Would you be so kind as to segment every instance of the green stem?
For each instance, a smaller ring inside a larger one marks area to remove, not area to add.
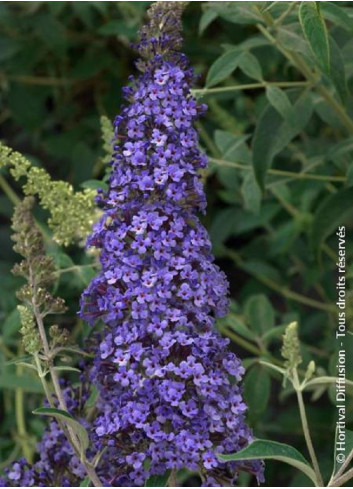
[[[176,475],[177,475],[177,473],[175,469],[173,469],[172,468],[171,473],[168,479],[167,486],[170,487],[178,487],[178,483]]]
[[[273,86],[285,88],[308,86],[311,84],[307,81],[287,82],[288,81],[280,82],[281,81],[275,82],[264,81],[262,82],[236,85],[234,86],[230,86],[211,88],[194,89],[191,91],[193,95],[205,95],[238,91],[244,90],[265,88],[268,86]]]
[[[210,136],[208,134],[203,125],[199,122],[197,125],[198,131],[199,129],[200,136],[202,140],[203,141],[210,152],[216,158],[220,156],[220,153],[217,147]]]
[[[14,205],[17,205],[20,201],[20,199],[14,191],[7,182],[5,178],[1,175],[0,176],[0,186],[4,192],[5,194]]]
[[[220,329],[220,332],[229,338],[234,342],[246,350],[258,357],[265,355],[267,356],[269,361],[278,366],[283,368],[283,363],[274,357],[266,350],[264,351],[254,345],[234,332],[224,327]]]
[[[292,11],[297,5],[297,2],[291,2],[288,8],[273,22],[273,26],[279,26],[283,21]]]
[[[261,355],[261,353],[259,349],[254,345],[237,334],[227,328],[222,327],[221,329],[220,327],[220,332],[225,335],[231,339],[240,346],[246,350],[252,353],[257,356]]]
[[[341,486],[353,478],[353,468],[352,468],[339,477],[335,477],[328,485],[328,487],[339,487]]]
[[[60,275],[66,273],[77,271],[78,271],[83,268],[91,268],[97,266],[97,264],[93,263],[92,264],[80,265],[75,265],[71,267],[60,269],[55,272],[56,275]]]
[[[53,402],[52,394],[50,390],[47,382],[45,378],[45,374],[43,370],[39,359],[37,355],[34,355],[34,359],[36,364],[37,369],[39,378],[42,384],[43,389],[45,393],[47,400],[49,403],[50,407],[55,407],[54,400]]]
[[[268,172],[269,174],[278,176],[289,177],[294,179],[317,180],[332,182],[346,182],[346,177],[342,176],[333,176],[319,175],[300,172],[294,172],[282,170],[274,169],[269,169]],[[210,162],[221,166],[225,166],[232,167],[247,171],[251,171],[253,170],[252,166],[226,160],[219,159],[213,158],[209,158]]]
[[[24,75],[7,75],[6,78],[2,76],[1,78],[19,83],[31,85],[44,86],[62,86],[67,85],[74,82],[67,79],[63,79],[51,77],[43,77]]]
[[[33,453],[29,441],[28,433],[27,432],[24,414],[24,400],[23,389],[17,388],[15,392],[15,414],[18,433],[20,440],[20,442],[24,456],[29,463],[33,463]],[[23,368],[19,364],[16,368],[16,372],[19,377],[22,373]]]
[[[50,374],[51,380],[53,384],[55,394],[57,398],[60,409],[68,411],[65,399],[60,386],[58,375],[54,368],[52,355],[46,333],[42,315],[38,304],[37,303],[37,286],[33,275],[33,271],[30,266],[29,271],[29,284],[33,292],[32,303],[33,312],[38,328],[42,343],[44,353],[46,360],[46,366]],[[91,463],[86,458],[85,453],[80,450],[80,445],[76,434],[70,425],[62,421],[60,425],[77,455],[85,469],[88,476],[95,487],[102,487],[102,483],[97,475],[95,470]],[[44,375],[38,358],[36,355],[36,361],[39,374],[44,388],[45,385]],[[49,402],[52,403],[52,396],[46,385],[45,390]]]
[[[344,480],[344,481],[339,484],[337,482],[341,481],[341,477],[343,477],[350,473],[351,474],[349,478],[353,477],[352,472],[353,469],[351,469],[344,474],[345,469],[346,470],[353,459],[353,449],[347,456],[345,461],[335,475],[331,477],[331,479],[328,485],[328,487],[332,487],[339,486],[348,481],[349,479]]]
[[[293,371],[293,386],[296,391],[301,421],[304,435],[307,446],[316,476],[318,485],[319,487],[323,487],[323,481],[320,469],[312,441],[309,427],[306,412],[298,375],[296,367]]]

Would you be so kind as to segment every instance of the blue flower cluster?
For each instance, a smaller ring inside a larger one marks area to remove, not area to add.
[[[207,158],[199,149],[195,122],[205,110],[189,93],[195,76],[185,56],[177,51],[179,18],[168,2],[158,2],[152,10],[151,23],[144,31],[138,48],[144,59],[138,63],[143,73],[124,90],[129,103],[115,120],[115,143],[108,191],[98,198],[105,212],[89,240],[89,244],[100,249],[101,272],[91,283],[82,298],[82,317],[93,323],[99,317],[106,325],[90,380],[99,387],[101,413],[96,420],[95,432],[102,445],[116,448],[111,463],[117,471],[110,484],[121,486],[142,486],[150,475],[162,474],[168,469],[178,470],[185,467],[200,474],[204,485],[228,485],[234,482],[237,472],[237,463],[220,463],[216,454],[240,451],[253,438],[244,421],[245,406],[238,383],[244,373],[239,359],[227,350],[228,340],[221,338],[215,328],[215,318],[226,314],[228,307],[226,277],[214,263],[209,238],[196,213],[205,210],[205,198],[198,171],[207,165]],[[247,470],[262,478],[261,462],[247,464]]]

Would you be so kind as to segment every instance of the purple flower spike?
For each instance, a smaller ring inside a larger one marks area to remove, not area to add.
[[[189,91],[196,77],[185,56],[179,52],[181,2],[156,2],[150,10],[150,22],[143,30],[137,48],[142,58],[137,64],[142,73],[124,91],[128,103],[115,121],[115,139],[109,190],[99,194],[99,202],[105,213],[89,239],[89,245],[100,249],[101,272],[91,283],[82,296],[81,316],[92,323],[99,317],[105,325],[90,378],[100,389],[99,415],[96,421],[95,432],[101,445],[109,447],[110,465],[116,472],[111,485],[141,486],[149,476],[184,467],[199,472],[205,486],[234,484],[239,464],[220,462],[216,453],[232,453],[244,448],[253,438],[244,420],[245,407],[238,382],[242,377],[243,368],[238,358],[227,350],[228,340],[222,339],[215,327],[215,318],[226,315],[228,309],[226,276],[215,264],[208,235],[196,214],[205,211],[206,203],[199,172],[208,162],[198,145],[198,133],[194,127],[196,121],[205,111],[205,105],[199,105]],[[260,462],[248,462],[241,465],[262,480],[264,471]]]

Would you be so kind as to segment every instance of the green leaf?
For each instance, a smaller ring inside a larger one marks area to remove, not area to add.
[[[314,253],[318,251],[319,247],[323,241],[337,229],[339,225],[344,225],[353,214],[353,208],[352,204],[353,200],[353,188],[349,187],[329,196],[319,207],[313,218],[311,233],[311,246]]]
[[[91,485],[91,481],[89,477],[87,477],[83,479],[80,484],[80,487],[89,487]]]
[[[285,121],[287,119],[288,115],[292,110],[292,105],[288,97],[284,91],[280,88],[269,84],[266,88],[266,97],[270,103],[282,117]]]
[[[3,364],[6,366],[11,365],[17,365],[17,364],[29,361],[33,358],[32,357],[31,355],[26,355],[24,356],[18,357],[14,359],[7,361]]]
[[[0,380],[0,389],[8,389],[12,390],[17,389],[21,389],[26,392],[33,393],[43,393],[43,388],[41,383],[35,378],[28,376],[24,375],[20,376],[13,374],[8,374],[1,371]]]
[[[241,189],[241,193],[244,201],[244,205],[245,209],[256,214],[258,214],[260,210],[261,202],[262,195],[261,190],[256,181],[253,171],[246,173]]]
[[[112,20],[107,23],[98,29],[98,34],[105,36],[123,36],[130,40],[132,40],[136,34],[136,27],[134,26],[128,25],[125,21],[121,20]]]
[[[90,395],[86,402],[86,407],[88,408],[92,408],[95,404],[99,395],[99,392],[97,387],[93,384],[91,384],[90,389]]]
[[[353,21],[342,8],[337,5],[333,2],[329,2],[325,1],[320,3],[321,10],[326,18],[335,24],[340,26],[349,31],[353,34]]]
[[[34,25],[35,27],[34,32],[36,36],[44,42],[45,47],[49,48],[52,52],[63,54],[68,46],[67,42],[66,31],[65,27],[59,20],[52,16],[46,13],[42,13],[34,19]]]
[[[264,459],[262,460],[271,459],[281,461],[290,465],[291,465],[300,470],[305,474],[316,484],[316,477],[314,472],[307,460],[302,455],[302,454],[293,447],[289,445],[268,440],[255,440],[244,449],[236,453],[228,455],[217,455],[223,461],[234,461],[251,460]]]
[[[199,27],[199,35],[202,35],[207,28],[218,16],[217,12],[211,9],[207,9],[202,15],[200,20]]]
[[[146,487],[166,487],[170,476],[171,471],[167,470],[164,475],[153,475],[146,481],[145,486]]]
[[[287,146],[290,141],[300,134],[310,120],[313,110],[313,106],[310,94],[304,92],[296,101],[293,106],[292,111],[288,114],[288,118],[285,121],[272,106],[268,105],[260,116],[256,127],[252,144],[253,150],[253,163],[256,179],[262,191],[264,191],[267,170],[271,167],[274,157]],[[293,99],[293,92],[291,96]]]
[[[253,341],[256,337],[255,335],[242,320],[233,314],[230,314],[226,316],[226,317],[219,320],[219,324],[221,325],[223,324],[227,326],[238,334],[248,339]]]
[[[346,174],[347,181],[346,184],[348,187],[352,187],[353,185],[353,165],[351,164],[348,168]]]
[[[287,325],[279,325],[281,326],[276,326],[270,329],[263,335],[262,340],[267,343],[272,341],[271,340],[274,338],[281,338],[284,333],[286,329]]]
[[[89,444],[89,438],[87,430],[66,411],[60,409],[54,408],[48,408],[44,407],[42,408],[38,408],[33,411],[33,414],[51,416],[63,422],[72,428],[79,440],[81,445],[81,448],[83,452],[88,448]]]
[[[287,49],[302,53],[306,57],[311,55],[311,51],[307,43],[301,34],[299,36],[295,28],[297,24],[295,26],[292,30],[290,26],[282,27],[284,26],[279,26],[278,31],[278,41],[280,45]]]
[[[56,248],[56,249],[49,253],[49,254],[53,257],[55,265],[58,269],[71,267],[75,265],[70,256],[67,254],[63,252],[58,248]]]
[[[80,185],[82,188],[93,189],[93,190],[102,189],[105,191],[109,190],[108,189],[108,184],[105,182],[104,181],[91,179],[84,182]]]
[[[11,58],[15,56],[21,48],[21,44],[16,40],[6,37],[1,36],[0,39],[0,62],[2,62]]]
[[[240,163],[251,164],[251,154],[247,145],[246,142],[250,137],[247,135],[235,135],[226,131],[216,130],[215,133],[215,142],[218,148],[222,154],[222,159],[230,161],[235,161]]]
[[[14,334],[20,330],[21,324],[20,316],[17,307],[6,317],[1,329],[4,342],[6,343],[9,338]]]
[[[253,7],[252,2],[214,2],[212,5],[212,9],[217,12],[218,15],[227,21],[237,24],[250,24],[264,23],[263,19],[261,14],[256,11]]]
[[[265,333],[274,327],[275,323],[275,319],[274,310],[271,303],[265,295],[259,294],[250,297],[245,306],[245,313],[249,324],[252,330],[258,333],[260,337]]]
[[[56,366],[52,368],[56,371],[65,371],[76,372],[81,373],[81,370],[77,368],[69,366]]]
[[[16,84],[11,84],[9,92],[7,94],[7,99],[12,116],[21,127],[25,126],[26,130],[33,130],[42,126],[43,122],[46,118],[47,112],[45,105],[48,93],[48,89],[45,87],[31,86],[24,86]]]
[[[336,157],[342,156],[353,151],[353,137],[348,137],[350,138],[345,139],[334,145],[330,148],[327,154],[327,158],[329,159],[333,159]],[[346,155],[350,158],[351,158],[351,155]]]
[[[238,67],[240,59],[244,53],[238,49],[232,49],[224,54],[215,61],[211,66],[207,75],[206,82],[206,87],[211,87],[219,83],[225,79]]]
[[[249,408],[249,415],[252,420],[256,419],[265,412],[270,397],[271,381],[270,376],[264,368],[259,365],[254,365],[246,375],[244,381],[244,398]]]
[[[215,217],[212,222],[210,230],[210,235],[213,246],[215,251],[221,245],[231,236],[234,229],[234,209],[232,206],[217,213]]]
[[[94,19],[91,5],[89,4],[92,2],[71,2],[71,6],[75,12],[76,15],[87,28],[92,28]]]
[[[239,67],[247,76],[256,80],[263,81],[263,75],[261,66],[257,58],[249,51],[244,51],[239,61]]]
[[[340,49],[332,37],[330,35],[329,41],[330,45],[330,49],[332,54],[330,58],[330,78],[342,102],[345,102],[348,93],[346,76],[344,60]]]
[[[329,44],[326,26],[321,14],[319,2],[303,1],[300,6],[299,15],[300,22],[305,36],[318,63],[324,73],[328,74],[330,70],[330,57]]]

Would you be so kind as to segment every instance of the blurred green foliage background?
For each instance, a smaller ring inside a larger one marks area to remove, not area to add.
[[[347,308],[349,323],[353,316],[352,294],[353,214],[353,97],[353,8],[349,2],[317,2],[322,25],[316,40],[299,18],[300,2],[190,2],[184,14],[184,49],[200,76],[195,95],[210,106],[207,115],[199,126],[202,145],[212,160],[204,176],[209,204],[205,223],[210,232],[217,260],[228,276],[231,285],[232,313],[218,324],[221,332],[232,340],[232,348],[241,356],[247,368],[243,392],[249,405],[249,420],[257,437],[286,442],[305,452],[296,400],[288,385],[283,388],[280,376],[260,365],[259,358],[281,363],[280,350],[283,329],[291,320],[298,320],[304,368],[313,359],[321,375],[336,375],[336,288],[337,226],[347,225]],[[113,121],[121,103],[121,89],[134,68],[135,54],[129,44],[135,40],[149,2],[32,2],[0,2],[0,107],[1,141],[25,154],[33,165],[45,168],[53,178],[68,181],[79,191],[86,182],[104,177],[104,155],[99,117],[104,115]],[[12,249],[10,222],[13,208],[8,187],[2,182],[0,200],[0,263],[1,283],[0,306],[0,467],[21,454],[24,441],[33,447],[44,425],[29,413],[40,404],[41,390],[37,380],[18,366],[4,364],[21,352],[15,292],[21,282],[9,272],[17,258]],[[81,245],[62,248],[50,240],[46,243],[59,268],[74,268],[57,276],[56,293],[66,299],[70,313],[58,320],[71,330],[78,343],[87,330],[76,317],[79,294],[95,271],[86,264],[90,262]],[[323,472],[328,477],[332,467],[336,412],[333,386],[322,385],[305,394],[308,416]],[[290,467],[267,462],[266,486],[310,486],[310,481]],[[347,390],[347,427],[353,427],[352,389]],[[22,187],[4,170],[0,177],[20,196]],[[47,214],[38,207],[35,214],[48,235]],[[347,355],[347,376],[353,378],[352,354]],[[256,485],[246,474],[241,476],[240,485]],[[353,352],[353,338],[347,335],[347,347]],[[327,43],[327,51],[315,51],[315,47]],[[193,479],[186,475],[184,485],[192,485]],[[20,419],[25,419],[25,433],[21,427]]]

